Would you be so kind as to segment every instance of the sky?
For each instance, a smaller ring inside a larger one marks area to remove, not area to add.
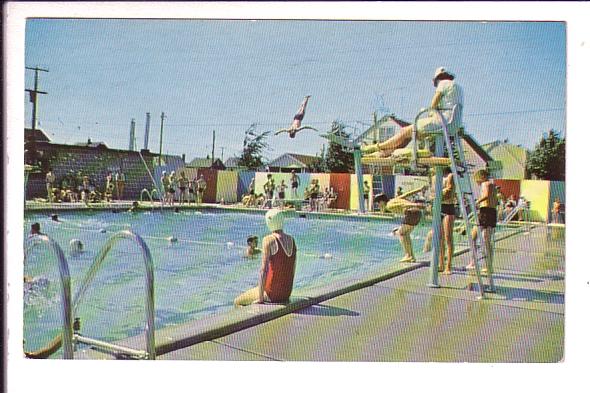
[[[445,66],[456,75],[456,81],[465,89],[464,122],[467,131],[481,144],[504,139],[532,150],[544,133],[554,128],[565,136],[566,94],[566,24],[558,22],[310,21],[85,19],[27,19],[25,36],[25,66],[49,69],[39,74],[39,89],[48,93],[39,97],[38,122],[54,142],[67,143],[102,141],[112,148],[128,148],[131,118],[136,119],[136,146],[143,148],[146,111],[151,113],[149,150],[159,152],[161,113],[165,112],[163,144],[163,153],[185,155],[187,160],[211,154],[213,129],[216,134],[216,157],[228,158],[240,154],[245,131],[250,124],[257,123],[257,132],[278,130],[289,125],[303,97],[312,95],[303,123],[327,132],[333,119],[343,121],[351,131],[368,129],[375,111],[393,113],[411,122],[419,109],[428,106],[434,91],[432,79],[436,67]],[[316,155],[327,142],[312,131],[302,131],[294,140],[283,135],[269,137],[266,158],[272,159],[286,152]],[[31,104],[25,95],[25,127],[31,126]],[[33,88],[34,71],[25,70],[25,87]]]

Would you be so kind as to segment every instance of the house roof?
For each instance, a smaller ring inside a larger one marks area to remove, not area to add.
[[[187,167],[200,168],[206,168],[225,169],[226,167],[223,163],[219,158],[216,158],[212,164],[211,159],[212,158],[195,158],[190,162],[186,165]]]
[[[297,168],[307,168],[311,166],[317,158],[316,156],[312,156],[292,153],[285,153],[267,164],[270,167]]]
[[[50,142],[50,139],[44,131],[38,128],[33,131],[34,130],[30,128],[26,128],[25,127],[24,132],[25,141],[29,141],[33,140],[37,142],[41,141],[44,142]]]
[[[466,144],[470,146],[477,155],[487,163],[493,161],[493,158],[483,149],[481,145],[479,145],[471,135],[467,134],[463,134],[463,136],[462,137]]]
[[[369,135],[378,131],[381,126],[385,123],[387,123],[391,119],[389,115],[384,115],[381,119],[377,120],[375,124],[371,125],[368,129],[363,132],[353,140],[353,144],[358,144],[362,141]],[[398,127],[395,123],[391,124],[396,127]]]
[[[227,168],[235,168],[240,166],[239,163],[239,158],[237,157],[231,157],[227,159],[224,164]]]

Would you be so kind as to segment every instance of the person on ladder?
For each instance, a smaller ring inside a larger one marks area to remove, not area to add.
[[[419,119],[416,125],[399,120],[395,116],[391,116],[392,120],[402,127],[400,131],[392,137],[384,142],[361,146],[361,151],[364,155],[381,158],[389,157],[396,149],[406,147],[412,139],[412,135],[415,127],[417,128],[417,137],[422,138],[425,133],[436,131],[441,129],[441,125],[438,116],[434,113],[430,113],[428,117],[424,117]],[[436,90],[431,102],[430,108],[434,109],[438,109],[447,122],[451,121],[452,109],[456,104],[463,105],[463,91],[460,85],[455,82],[455,76],[444,67],[438,67],[435,72],[433,83]]]

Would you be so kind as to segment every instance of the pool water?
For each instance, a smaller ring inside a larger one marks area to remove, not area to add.
[[[156,211],[131,212],[64,212],[60,214],[60,222],[51,221],[48,213],[26,213],[23,234],[26,238],[32,222],[40,222],[42,232],[54,239],[63,249],[68,259],[74,296],[93,260],[109,237],[120,230],[129,229],[143,237],[150,249],[154,263],[156,328],[178,324],[233,308],[233,298],[257,284],[261,259],[243,258],[247,236],[258,235],[260,244],[267,231],[262,214],[213,211],[183,211],[179,213]],[[304,218],[294,216],[286,219],[285,230],[296,238],[298,250],[294,291],[303,294],[305,289],[360,275],[396,263],[403,256],[399,242],[390,232],[399,223],[348,218],[327,218],[309,215]],[[110,252],[81,303],[75,316],[82,318],[81,334],[108,341],[113,341],[142,333],[145,326],[145,270],[139,246],[123,239]],[[29,255],[23,273],[35,279],[34,283],[25,285],[24,324],[25,351],[39,349],[61,331],[60,285],[57,261],[46,248],[39,246]],[[430,226],[422,223],[413,233],[414,249],[419,253]],[[69,242],[73,238],[81,240],[85,248],[81,255],[69,255]],[[179,241],[173,244],[167,240],[171,235]]]

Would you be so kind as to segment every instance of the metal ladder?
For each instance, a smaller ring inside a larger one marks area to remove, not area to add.
[[[495,287],[493,281],[493,270],[491,265],[488,270],[489,286],[487,289],[484,287],[481,275],[480,262],[483,258],[482,253],[483,244],[483,239],[476,206],[470,178],[471,174],[466,163],[464,151],[461,141],[462,133],[461,129],[455,124],[453,129],[449,130],[450,126],[442,115],[439,110],[433,109],[423,109],[417,114],[415,124],[417,124],[418,119],[422,114],[433,111],[438,116],[442,130],[442,135],[433,134],[437,140],[439,136],[443,136],[443,145],[436,140],[436,155],[443,156],[443,146],[446,148],[447,155],[450,161],[450,167],[453,177],[457,199],[460,207],[461,214],[464,219],[469,248],[472,258],[474,262],[480,298],[485,298],[485,292],[495,292]],[[475,240],[471,236],[472,229],[465,201],[466,199],[473,216],[477,230],[478,238],[482,245],[482,247],[478,247]],[[451,122],[460,123],[456,120],[461,118],[461,108],[458,104],[453,110]],[[414,143],[413,152],[413,167],[417,169],[417,143]],[[413,139],[416,142],[416,129],[414,126]],[[458,171],[458,165],[461,165],[464,170]],[[455,144],[451,139],[452,132]],[[459,159],[455,159],[455,151]]]
[[[25,248],[25,259],[36,245],[46,243],[52,248],[58,259],[62,286],[63,328],[62,332],[64,351],[63,355],[64,359],[73,359],[76,343],[82,343],[87,344],[118,355],[122,355],[133,358],[155,360],[156,356],[155,341],[154,283],[153,264],[151,253],[144,240],[138,235],[128,230],[124,230],[117,233],[110,238],[96,256],[89,270],[86,274],[72,302],[70,288],[70,277],[67,260],[62,250],[56,242],[45,235],[36,235],[31,238],[29,246]],[[79,332],[80,327],[79,318],[75,318],[73,323],[71,318],[76,312],[84,295],[106,257],[116,243],[123,239],[128,239],[139,245],[143,257],[146,273],[146,318],[147,322],[146,335],[146,351],[137,350],[109,343],[99,340],[83,336]],[[52,350],[46,350],[46,358],[59,349],[59,345]]]
[[[488,274],[489,286],[486,288],[484,287],[481,276],[481,271],[479,263],[484,259],[482,251],[484,248],[484,242],[477,212],[477,208],[474,197],[471,180],[472,171],[470,171],[465,159],[465,155],[462,142],[463,128],[457,128],[453,136],[455,143],[452,143],[448,125],[439,110],[435,110],[443,127],[445,144],[448,156],[451,162],[451,169],[453,176],[457,197],[461,211],[461,214],[464,219],[468,242],[471,253],[474,263],[481,297],[484,297],[484,292],[495,292],[495,287],[493,279],[493,266],[488,266]],[[481,245],[479,248],[474,240],[471,236],[471,222],[468,217],[467,207],[465,203],[466,198],[477,229],[477,235]],[[465,169],[460,172],[456,169],[458,163]],[[455,159],[455,150],[458,154],[459,162]],[[461,111],[462,108],[454,108],[454,111]],[[491,264],[491,256],[489,256]],[[460,179],[464,180],[462,183]]]

